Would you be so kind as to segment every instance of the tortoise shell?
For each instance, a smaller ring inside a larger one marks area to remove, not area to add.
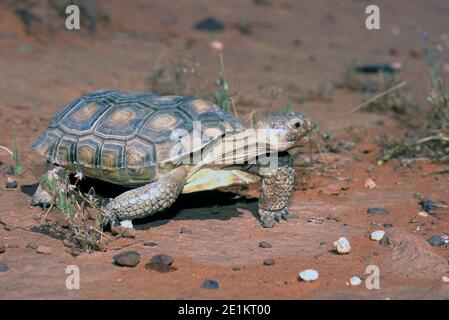
[[[142,185],[158,179],[160,175],[172,170],[182,159],[193,151],[192,143],[181,143],[181,136],[192,136],[194,121],[201,121],[202,137],[200,146],[194,146],[201,148],[216,137],[225,133],[243,131],[244,127],[241,123],[219,107],[208,101],[178,96],[159,96],[149,93],[129,93],[113,90],[103,90],[87,94],[77,99],[61,110],[54,118],[47,129],[31,146],[50,162],[66,168],[72,172],[79,172],[86,176],[117,184],[133,186]]]

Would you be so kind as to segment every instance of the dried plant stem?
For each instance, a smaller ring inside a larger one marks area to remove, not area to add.
[[[389,89],[376,95],[359,105],[353,108],[350,112],[350,113],[354,113],[360,110],[367,105],[372,102],[394,91],[404,86],[408,82],[404,81],[397,85],[392,87]]]

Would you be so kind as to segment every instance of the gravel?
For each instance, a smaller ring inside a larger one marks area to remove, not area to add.
[[[39,245],[36,250],[37,253],[42,254],[51,254],[52,252],[52,248],[48,246]]]
[[[340,254],[347,254],[349,253],[351,249],[349,241],[344,237],[340,237],[338,240],[333,243],[334,248],[337,253]]]
[[[362,281],[359,277],[355,276],[351,278],[350,279],[350,284],[353,286],[357,286],[361,284],[362,282]]]
[[[182,226],[180,230],[180,233],[185,234],[192,234],[192,230],[189,228],[185,226]]]
[[[17,181],[9,177],[7,177],[7,180],[5,184],[5,188],[10,189],[14,189],[18,187],[18,185]]]
[[[36,243],[32,242],[28,243],[26,246],[26,248],[35,250],[39,247],[38,246]]]
[[[270,266],[275,264],[275,263],[274,259],[270,258],[267,259],[266,258],[263,262],[263,265],[266,266]]]
[[[370,235],[370,239],[374,241],[381,241],[383,238],[385,234],[385,231],[381,230],[377,230],[373,232]]]
[[[383,208],[379,208],[375,207],[377,208],[371,208],[367,209],[367,213],[370,215],[389,215],[389,211]]]
[[[0,272],[6,272],[10,269],[8,265],[4,263],[0,263]]]
[[[209,279],[206,279],[203,283],[201,287],[205,289],[219,289],[219,285],[218,281]]]
[[[316,270],[312,269],[308,269],[299,273],[299,278],[300,280],[308,282],[317,280],[319,276],[318,272]]]
[[[444,243],[443,240],[440,236],[435,236],[437,235],[433,236],[428,239],[427,240],[428,243],[433,246],[439,246],[443,244]]]
[[[145,268],[154,270],[162,273],[167,272],[169,272],[177,270],[176,268],[172,267],[172,265],[174,261],[173,257],[170,256],[165,254],[160,254],[156,255],[151,258],[149,263],[145,265]]]
[[[147,247],[154,247],[158,246],[158,243],[150,241],[151,242],[148,242],[144,243],[144,246]]]
[[[124,251],[114,256],[113,259],[116,265],[123,267],[134,267],[138,265],[140,261],[140,254],[135,251]]]
[[[266,241],[262,241],[259,243],[259,247],[262,248],[272,248],[272,247],[271,243],[270,243]]]

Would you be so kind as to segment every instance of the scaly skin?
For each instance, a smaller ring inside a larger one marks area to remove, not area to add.
[[[186,182],[187,176],[189,171],[188,167],[179,167],[170,172],[157,181],[135,189],[130,190],[121,194],[108,203],[103,210],[103,214],[111,220],[114,224],[122,220],[130,220],[147,216],[163,210],[171,206],[175,201],[181,192]]]
[[[287,153],[284,154],[280,154],[278,160],[278,167],[265,173],[262,180],[262,190],[259,202],[259,214],[263,227],[271,228],[275,226],[276,222],[280,222],[282,218],[287,220],[289,213],[287,206],[294,184],[295,174],[294,159]]]

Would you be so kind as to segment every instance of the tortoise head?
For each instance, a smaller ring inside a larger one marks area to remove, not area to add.
[[[270,135],[276,135],[278,148],[278,151],[284,151],[307,141],[310,133],[312,129],[312,125],[311,121],[298,112],[293,111],[289,113],[276,113],[271,115],[264,120],[257,122],[255,126],[256,129],[269,129]]]

